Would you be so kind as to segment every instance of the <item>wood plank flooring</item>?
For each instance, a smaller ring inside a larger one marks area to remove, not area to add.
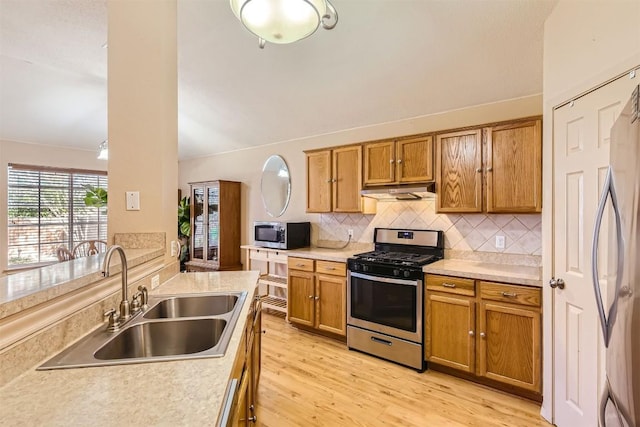
[[[421,374],[413,370],[354,351],[349,351],[344,343],[296,329],[279,316],[265,313],[263,317],[262,356],[262,371],[258,389],[257,424],[264,427],[335,426],[365,426],[369,427],[388,426],[416,427],[433,426],[500,426],[509,427],[552,426],[540,417],[537,403],[437,372],[427,371]]]

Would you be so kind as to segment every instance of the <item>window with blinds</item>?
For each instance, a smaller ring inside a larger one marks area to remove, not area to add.
[[[84,199],[88,186],[106,189],[108,182],[106,172],[65,169],[9,164],[8,171],[8,267],[32,265],[57,261],[56,248],[62,245],[70,250],[80,241],[90,239],[107,240],[107,207],[86,207]]]

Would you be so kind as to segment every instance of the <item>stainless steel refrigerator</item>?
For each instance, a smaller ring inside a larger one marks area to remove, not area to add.
[[[612,129],[610,143],[610,162],[596,217],[592,253],[593,282],[603,338],[606,349],[606,381],[600,404],[599,419],[601,427],[640,427],[640,208],[640,84],[634,91]],[[607,299],[603,301],[598,269],[598,244],[608,245],[607,266]],[[608,241],[599,243],[600,229],[605,210],[610,211]]]

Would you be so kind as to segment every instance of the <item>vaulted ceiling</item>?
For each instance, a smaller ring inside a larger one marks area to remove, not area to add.
[[[190,158],[291,140],[536,94],[542,91],[543,24],[557,0],[332,0],[340,18],[337,27],[330,31],[322,30],[302,41],[288,45],[271,45],[259,50],[257,40],[240,24],[229,8],[229,0],[178,0],[179,158]],[[96,150],[99,142],[107,138],[107,50],[103,47],[107,38],[107,8],[105,0],[0,0],[0,139]]]

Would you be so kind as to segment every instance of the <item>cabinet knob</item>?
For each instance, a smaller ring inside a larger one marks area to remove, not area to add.
[[[395,160],[393,158],[392,160],[391,158],[390,163],[393,164]]]
[[[467,333],[471,336],[474,336],[475,334],[473,330],[471,330]]]
[[[309,295],[308,298],[310,299],[314,299],[314,296],[313,295]]]
[[[397,162],[398,164],[402,163],[402,159],[398,159]]]
[[[485,170],[488,172],[492,172],[493,168],[491,167],[489,167]]]
[[[321,298],[319,296],[315,296],[314,298],[315,300],[319,300]]]
[[[480,335],[482,338],[486,338],[486,334],[483,332],[481,332]]]
[[[482,172],[482,168],[477,168],[476,171],[477,173],[481,173]]]
[[[257,420],[257,416],[254,415],[254,416],[248,418],[247,420],[250,422],[251,422],[255,423]]]
[[[503,297],[515,298],[517,297],[517,293],[503,292],[501,293]]]
[[[443,284],[442,282],[442,286],[448,288],[456,288],[456,284],[448,283],[444,282]]]

